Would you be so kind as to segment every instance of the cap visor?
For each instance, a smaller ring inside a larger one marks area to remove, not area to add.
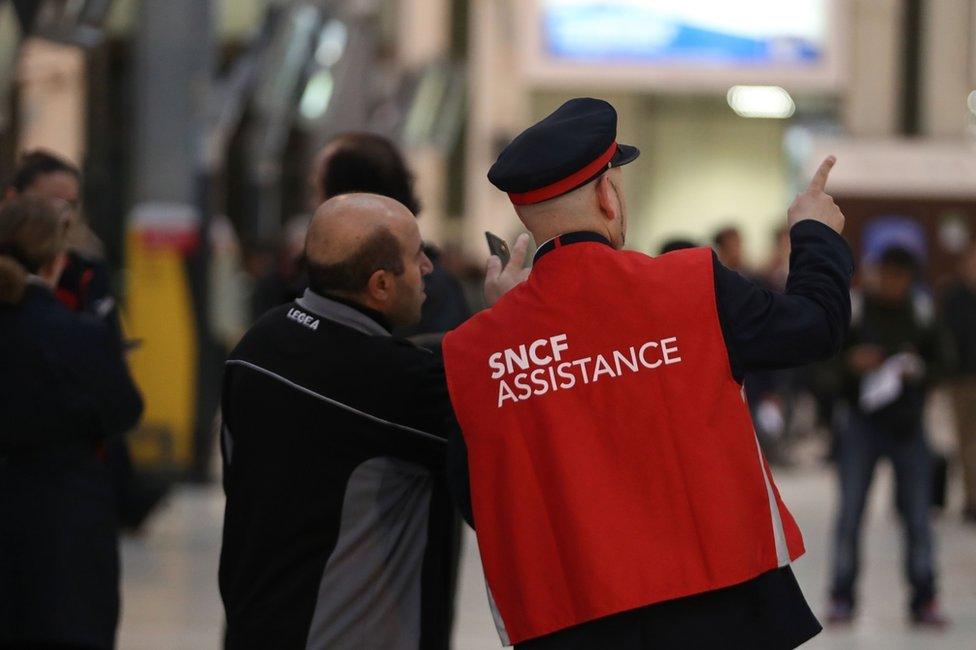
[[[624,144],[618,144],[618,150],[612,158],[610,162],[611,167],[619,167],[628,164],[637,158],[640,154],[639,149],[633,146]]]

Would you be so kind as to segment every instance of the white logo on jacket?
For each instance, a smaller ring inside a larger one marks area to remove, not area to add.
[[[291,308],[287,313],[288,318],[312,330],[317,330],[321,321],[308,314],[296,308]]]
[[[563,353],[569,350],[567,334],[559,334],[491,354],[488,359],[488,365],[492,372],[491,379],[499,381],[498,409],[508,400],[515,403],[552,392],[571,389],[580,384],[596,383],[603,377],[618,378],[627,370],[636,373],[645,369],[651,370],[681,362],[676,336],[650,341],[621,350],[563,361]]]

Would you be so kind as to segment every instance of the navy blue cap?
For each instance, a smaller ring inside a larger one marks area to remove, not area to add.
[[[636,147],[616,143],[617,114],[614,108],[604,100],[589,98],[576,98],[566,102],[555,111],[517,136],[501,153],[488,173],[489,182],[507,193],[514,204],[521,205],[537,203],[551,199],[571,191],[589,182],[610,168],[627,164],[638,157],[639,151]]]

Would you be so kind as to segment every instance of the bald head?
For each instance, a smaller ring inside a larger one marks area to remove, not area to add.
[[[320,264],[336,264],[355,254],[371,238],[385,231],[395,237],[416,228],[414,217],[406,207],[393,199],[373,194],[358,193],[338,196],[328,200],[318,208],[309,226],[306,238],[305,253],[307,259]]]
[[[421,306],[425,297],[422,277],[431,271],[430,263],[423,251],[421,238],[414,216],[404,205],[390,198],[374,194],[354,193],[331,198],[318,208],[308,228],[305,249],[310,288],[321,295],[334,295],[350,299],[386,315],[393,325],[408,324],[419,318]]]

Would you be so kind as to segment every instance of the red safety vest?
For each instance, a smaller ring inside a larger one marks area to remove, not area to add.
[[[789,563],[804,552],[801,533],[779,495],[759,448],[740,385],[733,378],[717,313],[711,252],[707,249],[684,250],[654,258],[592,241],[561,246],[539,258],[528,280],[444,338],[443,351],[451,399],[467,445],[473,513],[484,570],[503,643],[517,643],[615,613],[737,584]]]

